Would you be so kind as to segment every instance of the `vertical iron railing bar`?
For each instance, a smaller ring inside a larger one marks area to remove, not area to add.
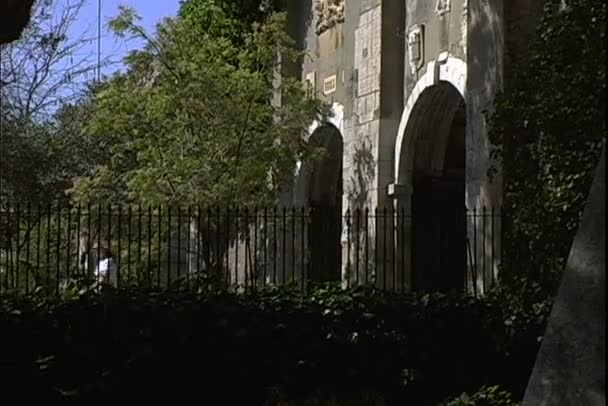
[[[86,261],[87,261],[85,269],[83,269],[84,277],[85,281],[89,284],[91,275],[90,274],[91,271],[90,266],[92,262],[91,259],[92,254],[93,256],[92,243],[91,239],[93,238],[92,229],[93,229],[92,224],[92,206],[90,202],[87,205],[87,233],[86,250],[87,248]]]
[[[272,212],[272,226],[273,224],[272,231],[273,235],[272,254],[272,282],[275,286],[277,283],[277,253],[278,249],[277,238],[277,222],[278,224],[277,215],[277,208],[275,205]]]
[[[189,290],[190,284],[190,274],[192,270],[192,255],[194,251],[191,246],[192,242],[191,243],[192,225],[193,219],[191,206],[189,206],[187,213],[187,236],[186,247],[187,245],[186,254],[186,259],[187,263],[186,272],[186,286]]]
[[[112,270],[110,266],[111,262],[110,261],[114,262],[114,255],[112,252],[112,219],[113,213],[111,204],[108,204],[108,217],[107,221],[108,227],[107,238],[108,260],[108,266],[107,270],[106,281],[108,284],[111,283],[111,276]]]
[[[239,244],[240,240],[239,231],[240,231],[239,226],[239,219],[240,211],[238,205],[235,209],[235,251],[234,268],[235,266],[234,273],[234,286],[235,292],[238,292],[239,284]]]
[[[82,215],[81,204],[79,203],[76,210],[77,210],[76,215],[77,219],[76,242],[76,251],[77,255],[76,260],[76,274],[80,277],[81,257],[81,217]]]
[[[13,271],[12,247],[13,241],[13,230],[12,207],[10,203],[7,203],[7,207],[6,214],[7,212],[6,221],[7,226],[6,229],[6,238],[7,242],[6,253],[6,272],[4,278],[4,288],[5,292],[10,292],[10,276]]]
[[[95,268],[94,266],[95,280],[96,284],[99,284],[100,280],[99,270],[100,268],[100,264],[99,259],[100,261],[101,247],[101,239],[102,217],[102,208],[100,203],[97,206],[97,250],[96,248],[97,254],[95,260]]]
[[[181,242],[182,238],[181,229],[181,224],[182,220],[181,215],[181,205],[178,205],[177,224],[177,281],[180,282],[181,274],[182,253],[181,248]],[[171,235],[171,230],[170,233]]]
[[[249,207],[245,205],[244,212],[243,226],[244,242],[245,244],[243,257],[244,257],[243,279],[244,281],[244,291],[247,295],[249,291],[249,277],[251,273],[252,264],[250,254],[251,256],[250,238],[251,240],[251,222],[249,214]]]
[[[229,206],[226,210],[226,228],[225,245],[225,249],[224,251],[226,258],[224,274],[224,285],[227,292],[230,287],[230,264],[229,260],[230,238],[230,231],[231,213],[231,209]]]
[[[116,287],[119,288],[121,287],[121,270],[123,262],[122,259],[122,230],[123,226],[122,219],[122,209],[123,209],[122,205],[118,205],[117,231],[118,235],[117,236],[117,242],[118,246],[117,250],[116,279]]]
[[[30,268],[30,255],[31,233],[31,214],[32,216],[31,204],[32,203],[28,202],[27,207],[27,216],[26,229],[29,230],[27,239],[26,244],[26,256],[25,263],[26,267],[25,276],[25,290],[26,296],[29,292],[29,284],[30,276],[29,278]]]
[[[286,280],[286,207],[283,207],[282,210],[282,266],[282,276],[281,283],[285,284]]]
[[[263,220],[264,224],[263,227],[264,233],[263,250],[263,278],[262,285],[264,286],[266,283],[268,275],[267,276],[268,270],[268,212],[265,206],[263,213]]]
[[[291,271],[292,276],[291,279],[291,283],[294,284],[296,283],[296,247],[295,249],[296,241],[296,234],[295,230],[296,226],[296,208],[292,206],[292,210],[291,214],[292,218],[291,227],[292,234],[291,243],[291,260],[292,258]]]
[[[215,271],[215,275],[213,275],[217,278],[218,288],[221,281],[221,271],[220,266],[221,268],[220,257],[220,248],[221,240],[220,242],[221,222],[221,210],[219,206],[216,208],[217,214],[217,224],[215,229],[216,237],[216,244]]]
[[[52,291],[51,286],[51,230],[52,212],[51,203],[49,203],[47,209],[46,235],[46,293],[50,296]]]
[[[11,212],[11,203],[7,203],[7,207],[6,214],[7,212],[6,221],[7,226],[6,229],[7,248],[6,257],[6,265],[5,282],[4,287],[5,291],[10,291],[10,284],[9,279],[12,272],[13,267],[12,262],[12,240],[13,238]]]
[[[352,225],[351,221],[352,221],[350,208],[348,208],[345,214],[346,218],[347,236],[347,260],[345,276],[346,276],[346,287],[349,288],[351,287],[350,283],[351,261],[351,235]],[[342,215],[343,214],[339,213],[340,226],[342,222]]]
[[[65,276],[66,280],[70,280],[70,259],[72,240],[72,206],[68,205],[67,209],[68,213],[68,223],[66,229],[67,240],[65,257],[66,261],[65,272]]]
[[[359,279],[360,269],[360,241],[361,235],[360,237],[361,215],[361,211],[360,207],[356,207],[356,218],[355,216],[356,223],[356,242],[355,253],[356,257],[355,274],[355,284],[357,287],[360,283]]]
[[[491,206],[491,228],[490,232],[491,236],[491,265],[492,283],[492,287],[494,287],[496,283],[495,272],[495,216],[495,206]]]
[[[306,287],[305,282],[306,277],[305,272],[305,263],[306,259],[305,246],[306,233],[305,216],[305,210],[302,206],[300,211],[301,215],[301,236],[300,240],[301,250],[301,263],[300,267],[301,279],[301,291],[304,292]]]
[[[146,282],[149,288],[153,288],[153,274],[151,258],[152,256],[152,229],[153,213],[152,204],[148,204],[148,209],[147,240],[147,263]]]
[[[253,267],[251,280],[252,284],[252,288],[254,291],[257,287],[257,283],[259,276],[259,272],[258,249],[258,215],[259,211],[256,205],[254,209],[254,238],[253,261]]]
[[[132,235],[132,228],[133,214],[132,205],[129,205],[127,210],[128,210],[127,214],[128,218],[127,235],[127,284],[129,287],[132,281],[131,270],[131,263],[132,257],[131,253]]]
[[[169,288],[171,283],[171,229],[172,223],[171,221],[172,207],[170,203],[167,208],[167,223],[166,252],[166,262],[167,276],[166,278],[167,288]],[[161,234],[159,231],[159,239]]]
[[[57,296],[59,294],[60,274],[61,258],[60,253],[61,255],[61,218],[62,210],[61,203],[57,202],[57,231],[56,235],[57,239],[56,244],[56,269],[55,292]]]
[[[406,246],[407,214],[405,210],[405,207],[401,207],[401,243],[402,241],[401,248],[401,280],[401,293],[406,293],[406,263],[407,259],[406,252]]]
[[[202,257],[203,253],[201,253],[202,245],[202,240],[201,235],[203,231],[202,225],[201,220],[202,222],[202,208],[199,204],[197,207],[197,218],[196,241],[197,246],[196,255],[196,278],[197,288],[201,288],[200,284]]]
[[[487,279],[486,248],[487,237],[486,222],[487,215],[486,210],[485,204],[482,208],[482,231],[481,235],[482,253],[482,264],[484,279],[484,283],[486,283],[485,280]],[[484,294],[486,293],[486,289],[484,286]]]
[[[396,265],[396,245],[398,241],[397,236],[397,227],[396,223],[397,219],[396,211],[394,207],[395,206],[391,206],[391,219],[390,217],[391,222],[392,238],[391,237],[392,257],[392,289],[395,294],[397,290],[396,287],[396,274],[397,270]]]
[[[378,252],[379,248],[379,210],[377,206],[374,210],[374,226],[375,230],[374,241],[374,267],[373,271],[374,275],[373,276],[374,285],[377,289],[378,285],[378,268],[379,256]]]
[[[473,255],[471,251],[471,245],[470,240],[467,236],[466,242],[469,255],[469,263],[471,271],[472,284],[473,290],[473,295],[477,297],[477,271],[474,264],[473,259]]]
[[[5,220],[5,223],[2,223],[3,219],[8,217],[7,210],[2,210],[0,207],[0,224],[6,224],[6,226],[2,229],[0,229],[0,239],[2,239],[3,243],[2,249],[6,249],[8,240],[9,232],[9,224],[8,220]],[[8,267],[6,257],[7,259],[7,254],[1,255],[2,253],[0,250],[0,270],[4,270],[6,273]],[[2,272],[0,272],[0,294],[2,294],[4,290],[3,286],[2,277]],[[4,264],[2,263],[4,258]]]
[[[157,250],[157,278],[156,276],[157,284],[157,288],[162,288],[161,274],[162,264],[162,207],[159,203],[158,208],[157,218],[158,222],[158,227]],[[171,207],[169,204],[168,211],[170,214]]]
[[[37,278],[35,279],[39,279],[41,268],[40,262],[41,256],[41,245],[43,214],[43,209],[39,201],[37,204],[37,212],[39,213],[37,225],[37,240],[36,246],[37,244],[36,251],[36,266],[35,270]],[[39,281],[35,281],[36,284]]]
[[[66,262],[66,279],[69,280],[70,276],[71,245],[72,237],[71,239],[72,233],[72,221],[71,216],[72,210],[72,206],[68,205],[67,209],[68,213],[67,222],[67,239]]]
[[[20,258],[21,248],[20,250],[21,243],[20,245],[21,223],[21,205],[18,203],[16,206],[16,234],[15,257],[15,267],[14,272],[12,276],[12,287],[13,291],[18,292],[19,278]]]
[[[366,207],[365,210],[365,285],[367,286],[369,283],[369,207]]]
[[[386,206],[384,206],[382,211],[383,215],[383,255],[382,274],[383,286],[383,290],[386,291],[386,287],[387,271],[386,272],[387,264],[387,215]]]
[[[473,212],[473,260],[475,272],[475,277],[476,279],[474,283],[476,287],[477,284],[477,276],[478,278],[477,271],[477,217],[478,219],[477,211],[477,207],[473,207]],[[483,280],[482,280],[482,288],[485,293],[485,288]],[[483,275],[482,274],[482,279],[483,279]]]
[[[137,222],[138,220],[138,227],[137,235],[138,233],[137,252],[137,265],[135,266],[136,278],[138,286],[141,284],[141,269],[142,259],[141,261],[142,251],[142,206],[139,202],[137,209],[138,217]]]

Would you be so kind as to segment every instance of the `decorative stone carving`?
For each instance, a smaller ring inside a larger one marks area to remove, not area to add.
[[[319,35],[339,24],[343,23],[345,20],[345,0],[317,0],[316,9],[317,15],[316,34]]]
[[[467,49],[468,27],[468,0],[464,0],[462,13],[461,20],[461,39],[460,44],[464,54],[467,55]]]
[[[313,70],[313,72],[307,73],[305,79],[307,96],[310,98],[314,98],[316,93],[316,74]]]
[[[423,26],[415,25],[410,30],[408,34],[408,53],[410,68],[412,73],[414,73],[423,65],[424,61],[424,43]]]
[[[441,16],[445,14],[450,12],[451,8],[451,0],[437,0],[435,11],[437,14]]]

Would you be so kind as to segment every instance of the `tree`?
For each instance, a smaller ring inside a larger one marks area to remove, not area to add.
[[[3,119],[45,119],[50,117],[62,103],[68,103],[78,98],[82,91],[86,89],[86,79],[92,78],[98,67],[97,58],[89,52],[83,52],[84,48],[96,38],[85,32],[77,36],[70,36],[70,31],[80,16],[86,0],[76,0],[68,2],[61,2],[54,0],[38,0],[34,6],[31,22],[24,31],[20,40],[2,46],[0,60],[2,88]],[[109,59],[104,58],[102,65],[109,65]]]
[[[39,0],[33,6],[31,23],[24,31],[20,39],[12,43],[3,45],[0,51],[0,177],[1,201],[4,206],[9,199],[13,205],[65,199],[65,191],[70,185],[74,170],[84,158],[72,154],[75,144],[85,144],[84,140],[61,136],[70,106],[83,103],[90,92],[87,81],[99,66],[95,57],[89,52],[83,52],[85,46],[93,40],[86,32],[78,36],[71,36],[70,31],[80,16],[86,0],[73,0],[69,2],[50,0]],[[109,59],[105,58],[101,61],[102,66],[109,64]],[[66,149],[68,138],[74,144]]]
[[[179,13],[180,18],[187,22],[196,33],[204,35],[227,38],[236,43],[243,45],[247,35],[252,29],[254,23],[260,24],[265,22],[270,15],[281,10],[282,0],[227,0],[223,1],[211,0],[187,0],[182,3]]]
[[[515,71],[514,85],[496,99],[494,114],[490,118],[490,139],[494,146],[493,155],[503,159],[504,201],[509,214],[505,226],[505,276],[522,275],[545,284],[552,293],[567,258],[605,138],[606,124],[604,112],[606,107],[605,34],[607,5],[601,0],[549,0],[546,4],[535,42],[532,47],[529,60]]]
[[[281,54],[281,61],[299,57],[285,31],[285,15],[270,13],[262,23],[252,22],[249,29],[242,32],[243,46],[234,40],[234,32],[221,30],[201,33],[198,21],[189,17],[167,20],[159,25],[156,35],[151,35],[137,24],[137,14],[131,9],[123,8],[120,16],[110,24],[117,34],[132,34],[146,41],[145,49],[132,53],[127,59],[128,72],[115,76],[96,100],[96,113],[89,128],[99,147],[99,153],[110,159],[74,188],[79,201],[111,203],[175,204],[197,206],[252,206],[274,203],[278,189],[292,174],[296,160],[306,152],[302,139],[312,121],[328,114],[327,105],[307,97],[302,83],[294,78],[275,79],[280,68],[277,55]],[[217,13],[215,24],[230,26],[229,18]],[[281,94],[281,104],[271,102],[276,94]]]

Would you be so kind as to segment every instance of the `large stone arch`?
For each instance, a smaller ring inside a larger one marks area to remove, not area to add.
[[[424,74],[416,84],[408,99],[403,113],[395,146],[395,181],[389,190],[395,199],[395,208],[412,214],[411,218],[404,220],[405,224],[399,224],[397,245],[402,248],[399,260],[405,270],[404,283],[407,289],[440,290],[463,288],[466,265],[465,245],[466,237],[465,206],[466,198],[465,175],[466,151],[466,104],[465,100],[466,72],[466,63],[459,59],[444,56],[441,60],[428,63]]]
[[[436,61],[431,61],[427,65],[425,74],[419,79],[407,100],[401,119],[395,144],[394,166],[395,182],[396,185],[407,187],[411,182],[411,178],[413,166],[413,158],[415,137],[407,137],[406,130],[408,126],[411,128],[420,125],[420,118],[412,117],[412,112],[424,91],[432,86],[439,84],[439,82],[446,82],[452,85],[460,94],[465,101],[466,99],[466,90],[467,64],[459,58],[447,57],[446,62]]]

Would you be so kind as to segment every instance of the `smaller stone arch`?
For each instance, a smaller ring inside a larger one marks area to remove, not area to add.
[[[343,141],[341,133],[333,124],[326,123],[315,129],[308,142],[311,146],[322,148],[322,155],[308,169],[308,183],[306,193],[307,197],[306,204],[310,209],[310,218],[308,238],[308,245],[310,253],[310,266],[308,275],[309,279],[316,282],[335,281],[340,280],[341,270],[341,249],[343,186]]]

